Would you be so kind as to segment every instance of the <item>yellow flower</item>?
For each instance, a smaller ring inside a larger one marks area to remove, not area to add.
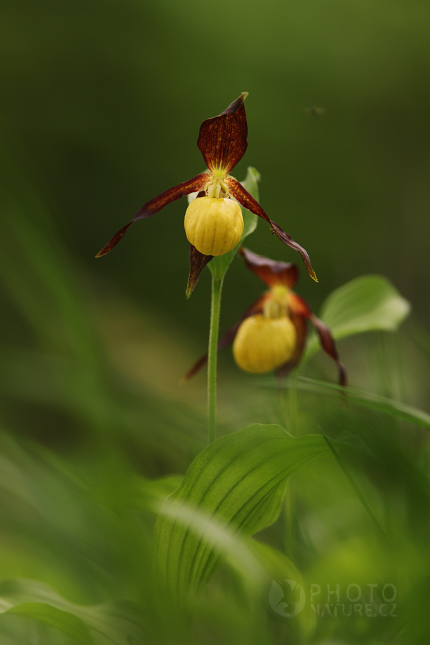
[[[275,370],[278,376],[284,376],[299,363],[306,345],[307,331],[307,320],[313,324],[318,335],[322,349],[338,364],[339,382],[342,386],[347,384],[347,371],[340,361],[334,339],[328,327],[314,315],[306,302],[292,290],[298,279],[298,267],[292,263],[277,262],[256,254],[241,246],[239,253],[244,257],[247,268],[257,275],[269,288],[242,316],[240,320],[228,330],[218,344],[218,351],[233,342],[233,356],[238,366],[245,371],[259,374]],[[185,377],[187,381],[206,363],[206,354],[195,364]]]
[[[233,249],[239,242],[242,236],[244,225],[241,208],[236,201],[224,198],[203,197],[193,201],[186,210],[184,225],[188,241],[203,255],[220,256]]]
[[[202,269],[214,256],[222,255],[235,247],[240,241],[243,230],[243,221],[239,204],[268,222],[271,230],[285,244],[299,252],[311,277],[317,279],[306,250],[298,244],[273,221],[268,216],[260,205],[230,173],[246,151],[248,130],[244,103],[247,93],[243,93],[220,115],[206,120],[201,124],[197,144],[207,165],[208,170],[162,193],[142,206],[131,221],[118,231],[95,257],[101,257],[112,250],[135,221],[147,218],[157,213],[165,206],[183,196],[198,192],[197,198],[188,208],[185,219],[185,227],[186,235],[191,244],[190,259],[191,266],[189,287],[192,291]]]
[[[293,355],[297,340],[296,330],[290,319],[286,316],[278,318],[267,318],[262,314],[254,314],[242,322],[237,332],[233,345],[233,355],[238,366],[244,370],[253,373],[263,373],[271,371],[279,367],[289,361]]]

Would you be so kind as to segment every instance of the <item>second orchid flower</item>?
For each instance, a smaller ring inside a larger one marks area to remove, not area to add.
[[[283,377],[298,365],[305,349],[307,334],[307,320],[315,327],[322,349],[337,363],[340,385],[347,385],[347,371],[339,359],[335,342],[331,332],[325,324],[313,314],[307,303],[299,296],[291,290],[297,282],[299,273],[296,265],[292,263],[277,262],[254,253],[242,247],[238,251],[244,258],[247,268],[257,275],[269,288],[244,313],[238,323],[231,327],[219,342],[218,351],[233,342],[233,355],[238,366],[246,372],[262,374],[274,370],[278,376]],[[185,380],[192,377],[205,363],[208,358],[205,354],[185,376]]]

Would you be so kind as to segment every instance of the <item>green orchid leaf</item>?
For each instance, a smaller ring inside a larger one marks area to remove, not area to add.
[[[209,268],[217,280],[222,279],[236,254],[239,247],[243,242],[243,240],[255,230],[257,226],[258,216],[244,208],[240,205],[244,222],[244,230],[240,241],[236,247],[224,255],[213,258],[208,265]],[[244,187],[251,195],[255,199],[259,202],[259,194],[258,183],[260,179],[260,175],[256,169],[248,166],[246,178],[241,183]]]
[[[323,305],[320,318],[330,329],[336,340],[355,334],[376,330],[389,331],[396,331],[410,312],[410,303],[403,298],[388,280],[382,276],[374,275],[369,275],[354,279],[331,293]],[[319,343],[315,333],[309,340],[305,355],[305,359],[314,354],[319,348]]]
[[[7,579],[0,582],[0,614],[13,613],[32,618],[56,628],[73,637],[79,642],[88,645],[126,645],[143,642],[143,632],[139,624],[139,610],[127,603],[108,603],[101,605],[85,606],[76,604],[68,601],[48,586],[35,580],[19,579]]]
[[[187,591],[197,588],[211,577],[218,563],[221,552],[232,560],[238,557],[236,552],[227,539],[218,539],[211,529],[214,525],[219,534],[232,538],[252,535],[273,523],[280,514],[287,478],[294,471],[317,457],[329,454],[329,450],[322,436],[311,435],[295,438],[287,434],[280,426],[255,424],[235,433],[218,439],[198,455],[191,465],[180,488],[169,497],[156,523],[154,542],[155,563],[163,584],[179,597]]]

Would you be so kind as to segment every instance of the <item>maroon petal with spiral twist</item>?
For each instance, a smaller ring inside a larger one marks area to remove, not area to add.
[[[235,198],[241,205],[260,217],[266,220],[270,225],[272,230],[282,242],[299,253],[302,258],[310,277],[317,282],[317,278],[311,264],[309,256],[306,250],[293,240],[290,235],[282,230],[280,226],[270,219],[259,204],[244,188],[237,180],[231,177],[227,177],[226,180],[231,196]]]
[[[347,386],[347,371],[343,364],[340,362],[335,342],[330,330],[322,321],[312,314],[309,318],[315,327],[317,333],[323,350],[337,363],[339,374],[339,384],[343,386]]]
[[[168,204],[184,196],[202,189],[210,176],[208,173],[201,173],[193,178],[165,191],[142,206],[131,221],[116,233],[111,239],[95,257],[101,257],[111,251],[121,239],[130,226],[137,220],[147,218],[155,214]]]

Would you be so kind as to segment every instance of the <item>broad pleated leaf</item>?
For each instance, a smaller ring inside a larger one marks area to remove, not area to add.
[[[169,497],[156,525],[154,540],[155,566],[163,584],[179,597],[190,589],[195,589],[210,578],[216,566],[221,551],[228,549],[228,545],[211,534],[209,521],[215,522],[220,529],[226,528],[231,535],[239,534],[249,536],[272,524],[279,517],[287,477],[294,471],[315,458],[330,453],[322,436],[310,435],[298,438],[291,437],[280,426],[254,424],[216,441],[198,455],[191,465],[180,488]],[[195,520],[196,515],[202,517],[202,527]]]
[[[358,277],[332,292],[325,302],[319,317],[330,329],[335,339],[339,339],[354,334],[376,330],[389,331],[395,331],[410,312],[410,304],[405,300],[385,277],[376,275]],[[311,356],[318,350],[319,346],[316,336],[312,336],[309,340],[305,357]]]

